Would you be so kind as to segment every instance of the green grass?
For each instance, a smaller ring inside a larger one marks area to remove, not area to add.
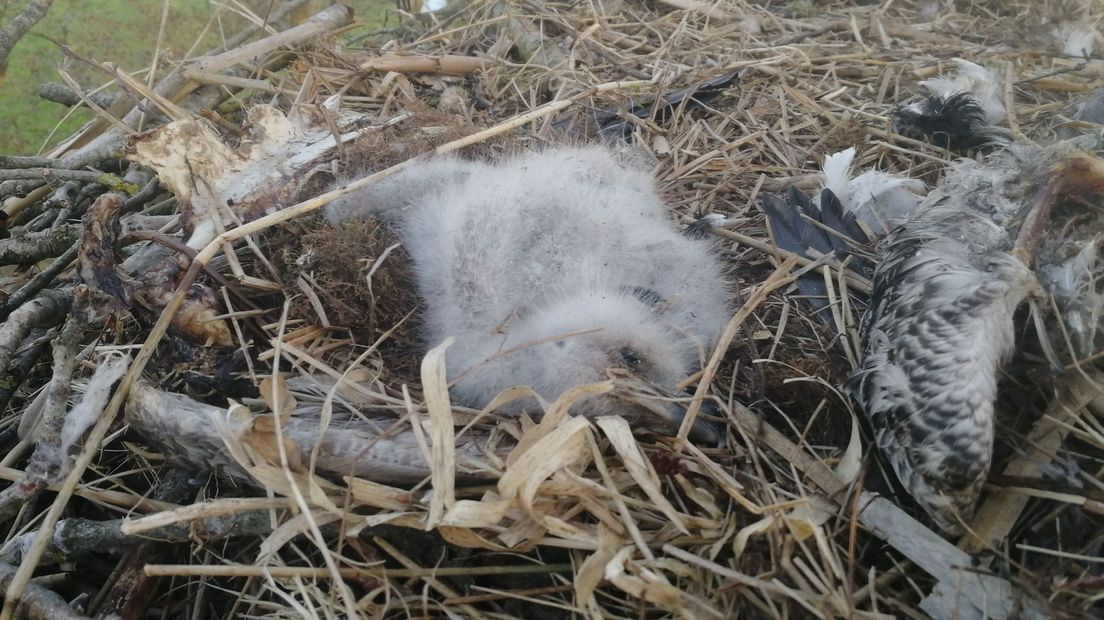
[[[54,41],[66,44],[79,54],[100,61],[110,61],[131,72],[149,66],[155,49],[163,4],[161,0],[56,0],[48,13],[17,45],[10,56],[4,81],[0,85],[0,154],[35,154],[68,109],[63,106],[42,100],[33,94],[40,83],[62,80],[57,69],[62,65],[86,90],[105,83],[108,76],[84,63],[67,59]],[[213,22],[206,35],[200,37],[216,11],[207,0],[171,0],[168,21],[162,45],[162,58],[182,60],[199,38],[194,55],[203,53],[221,41],[219,22]],[[359,20],[379,23],[393,4],[387,0],[346,0],[356,11]],[[53,142],[64,139],[91,118],[91,112],[82,109],[65,121],[54,135]],[[25,5],[21,0],[0,1],[0,22],[6,23]],[[222,25],[228,36],[236,32],[242,22],[237,16],[223,13]],[[272,0],[257,0],[247,3],[261,12]],[[325,6],[326,2],[316,2],[317,7]]]

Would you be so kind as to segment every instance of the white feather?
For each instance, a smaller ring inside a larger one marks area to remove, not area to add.
[[[925,185],[920,181],[879,171],[868,171],[850,179],[850,170],[855,154],[855,147],[850,148],[825,157],[823,168],[824,179],[823,187],[832,191],[840,201],[846,211],[855,215],[871,233],[881,236],[907,220],[920,202],[925,191]]]
[[[1098,259],[1098,246],[1097,239],[1085,244],[1076,254],[1059,264],[1043,266],[1040,274],[1042,282],[1054,297],[1063,316],[1067,329],[1071,334],[1081,355],[1088,356],[1095,352],[1095,338],[1104,309],[1104,295],[1097,290],[1099,280],[1103,277]]]
[[[822,169],[824,177],[824,187],[832,191],[841,202],[848,200],[849,193],[848,188],[850,177],[850,170],[856,151],[855,147],[850,147],[842,151],[832,154],[826,155],[824,161]],[[844,207],[849,207],[845,202]]]
[[[958,68],[957,72],[922,81],[918,84],[931,94],[946,98],[959,93],[970,93],[985,113],[989,124],[997,124],[1005,117],[1006,111],[1004,106],[1002,81],[996,73],[991,70],[966,60],[957,58],[952,60]]]
[[[125,374],[130,361],[129,357],[117,354],[112,354],[102,361],[88,381],[81,398],[66,416],[61,433],[60,454],[66,454],[70,447],[76,444],[84,434],[99,418],[110,396],[112,386]]]
[[[1053,34],[1057,44],[1061,46],[1063,55],[1079,58],[1092,55],[1098,34],[1090,23],[1074,23],[1065,25],[1056,29]]]
[[[849,200],[851,211],[873,233],[880,236],[907,221],[920,203],[926,190],[925,185],[919,180],[893,175],[879,171],[868,171],[858,176],[849,183]]]

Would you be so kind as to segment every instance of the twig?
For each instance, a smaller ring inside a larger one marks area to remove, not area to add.
[[[338,572],[342,578],[374,577],[399,579],[466,576],[571,573],[575,568],[570,564],[532,564],[531,565],[409,568],[340,568]],[[334,575],[326,568],[279,566],[212,565],[150,565],[145,568],[147,576],[201,576],[224,577],[269,576],[277,578],[313,578],[327,579]]]
[[[80,95],[67,85],[59,82],[48,82],[40,85],[37,89],[35,95],[42,99],[70,107],[80,105],[83,101]],[[115,101],[117,97],[103,93],[89,93],[85,96],[91,101],[102,108],[109,108]],[[54,162],[58,161],[48,158],[39,158]]]
[[[79,248],[79,242],[74,242],[72,246],[56,259],[45,269],[40,272],[9,296],[0,307],[0,320],[6,319],[16,308],[21,306],[40,291],[45,288],[60,274],[71,266],[72,262],[76,259]]]

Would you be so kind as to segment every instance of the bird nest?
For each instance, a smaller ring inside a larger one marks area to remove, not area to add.
[[[418,15],[401,13],[393,27],[374,31],[337,5],[295,25],[295,1],[272,19],[281,32],[243,35],[145,85],[112,65],[85,59],[107,73],[120,96],[94,121],[36,162],[4,161],[5,168],[43,169],[0,184],[15,237],[6,241],[5,301],[0,352],[12,378],[0,388],[7,407],[0,516],[10,532],[0,554],[7,613],[18,601],[39,618],[78,614],[55,598],[83,596],[85,613],[134,617],[223,616],[688,617],[963,617],[1078,616],[1100,611],[1104,436],[1101,374],[1089,368],[1073,377],[1016,376],[1016,415],[1001,419],[1005,440],[973,531],[956,546],[917,520],[914,506],[883,483],[859,420],[838,387],[857,364],[859,303],[871,282],[849,268],[777,248],[757,203],[764,193],[818,187],[823,156],[855,145],[858,163],[937,184],[954,153],[893,132],[893,109],[918,97],[917,80],[939,74],[954,56],[1004,68],[1009,129],[1016,138],[1044,142],[1071,126],[1076,103],[1104,81],[1104,62],[1064,56],[1051,35],[1075,12],[1063,3],[769,3],[617,0],[583,4],[477,0]],[[521,417],[496,412],[513,392],[480,412],[450,405],[442,347],[419,341],[419,304],[402,248],[382,223],[328,227],[314,212],[348,189],[370,184],[425,154],[456,152],[472,159],[550,144],[629,139],[652,153],[657,184],[678,224],[721,212],[730,224],[715,231],[737,311],[703,370],[681,386],[713,402],[726,425],[721,446],[695,445],[682,433],[638,433],[622,418],[575,419],[570,405],[593,392],[641,389],[624,376],[576,389]],[[368,460],[402,450],[427,464],[413,485],[379,482]],[[834,302],[827,321],[800,298],[791,273],[802,268],[822,272]],[[1041,479],[1053,460],[1081,467],[1058,483]]]

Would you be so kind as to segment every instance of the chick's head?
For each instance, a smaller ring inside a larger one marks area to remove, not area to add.
[[[637,297],[630,292],[596,290],[564,295],[512,321],[507,328],[507,339],[495,359],[479,365],[458,377],[455,388],[462,399],[480,407],[504,389],[520,385],[527,386],[549,401],[580,385],[606,380],[611,369],[630,374],[642,383],[668,391],[693,371],[697,348],[687,337],[670,326],[654,310],[654,299]],[[624,407],[617,399],[603,395],[582,400],[575,410],[585,416],[620,413]]]

